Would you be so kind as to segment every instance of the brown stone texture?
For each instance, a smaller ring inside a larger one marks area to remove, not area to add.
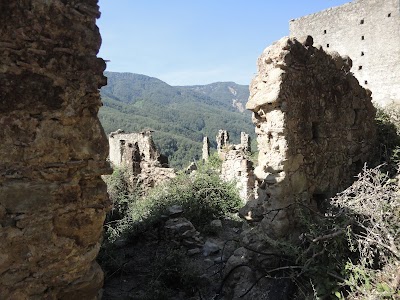
[[[109,134],[109,140],[110,153],[109,155],[110,161],[114,167],[120,167],[125,168],[129,177],[128,180],[133,190],[139,186],[145,192],[160,183],[175,177],[175,172],[173,168],[169,168],[168,162],[168,158],[161,154],[156,147],[150,131],[145,131],[138,133],[126,133],[122,130],[118,130]]]
[[[202,160],[204,161],[208,161],[210,154],[210,145],[208,137],[204,137],[203,139],[202,152]]]
[[[296,231],[297,218],[293,204],[297,202],[316,210],[320,209],[321,200],[331,196],[348,186],[374,151],[376,133],[374,123],[375,110],[371,101],[371,93],[360,86],[356,78],[349,71],[352,61],[347,57],[341,57],[337,52],[327,53],[321,48],[313,47],[313,38],[308,36],[302,39],[284,38],[265,49],[258,61],[258,74],[251,83],[249,100],[246,107],[253,111],[253,121],[255,125],[259,152],[258,165],[255,169],[255,174],[259,183],[258,198],[246,204],[241,213],[249,222],[241,236],[244,248],[239,248],[229,260],[227,271],[242,263],[257,268],[260,264],[256,252],[247,249],[265,252],[274,251],[274,240],[279,239],[299,240]],[[254,283],[254,279],[245,280],[249,269],[238,272],[233,279],[227,284],[229,299],[235,299],[242,293],[241,289]],[[271,282],[267,281],[263,287],[262,283],[249,293],[245,299],[277,299],[267,293]],[[274,264],[274,259],[263,261],[263,265]],[[254,278],[263,275],[250,272]]]
[[[225,147],[227,147],[229,143],[229,135],[227,131],[222,129],[220,130],[219,131],[217,137],[216,135],[217,147],[217,151],[219,155]]]
[[[362,86],[371,90],[374,103],[384,107],[400,106],[400,82],[399,78],[400,70],[400,0],[352,0],[342,5],[328,9],[290,21],[290,37],[300,37],[306,35],[313,36],[315,44],[319,44],[327,50],[336,51],[343,55],[349,55],[353,61],[353,66],[351,70]]]
[[[217,139],[217,145],[225,145],[219,148],[219,155],[222,161],[221,172],[221,179],[228,182],[234,181],[239,192],[239,194],[244,203],[255,198],[257,188],[257,183],[254,174],[253,162],[249,159],[250,141],[249,135],[244,132],[241,132],[241,143],[236,145],[231,144],[224,138],[230,135],[226,130],[220,130]]]
[[[16,0],[0,2],[0,196],[0,299],[95,299],[103,281],[103,274],[95,259],[98,253],[103,221],[110,204],[106,192],[106,187],[99,175],[109,173],[110,169],[106,161],[108,149],[107,140],[96,114],[101,104],[98,89],[107,82],[102,74],[105,67],[104,61],[96,57],[101,43],[100,35],[95,20],[100,16],[96,0],[63,1],[59,0]]]
[[[258,165],[255,169],[255,174],[260,184],[261,212],[286,206],[295,201],[302,201],[317,206],[320,199],[332,196],[352,182],[355,174],[359,172],[373,151],[375,139],[375,129],[374,122],[375,110],[372,104],[370,92],[361,87],[352,73],[348,72],[351,62],[348,57],[341,57],[337,52],[327,53],[323,49],[313,47],[312,37],[308,36],[301,42],[295,39],[284,38],[273,45],[265,49],[258,61],[258,74],[251,83],[250,97],[246,107],[253,111],[253,119],[256,129],[259,152]],[[274,222],[277,226],[275,234],[283,236],[290,227],[292,220],[284,211],[274,218]],[[263,221],[268,223],[269,232],[275,231],[267,219]],[[252,211],[253,216],[257,215],[256,211]]]

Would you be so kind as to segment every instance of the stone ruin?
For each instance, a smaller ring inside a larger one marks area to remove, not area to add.
[[[236,266],[243,264],[255,267],[254,270],[239,268],[226,285],[229,299],[235,299],[261,275],[256,269],[259,264],[259,253],[273,251],[273,246],[269,241],[279,238],[298,240],[296,236],[296,214],[291,204],[298,202],[317,210],[323,200],[346,188],[353,180],[373,152],[376,134],[374,122],[375,110],[371,102],[371,93],[360,86],[356,78],[350,73],[351,61],[348,57],[341,57],[337,52],[327,53],[320,48],[313,47],[312,37],[308,36],[300,41],[292,38],[284,38],[264,50],[258,61],[258,74],[251,83],[249,100],[246,107],[253,112],[253,121],[255,125],[259,150],[258,165],[255,169],[255,175],[259,183],[258,198],[247,203],[240,213],[250,222],[241,235],[243,247],[238,249],[228,262],[228,271]],[[264,280],[262,288],[255,287],[244,299],[277,299],[273,292],[267,297],[268,291],[274,283]]]
[[[151,131],[145,131],[138,133],[126,133],[122,130],[119,130],[109,135],[109,148],[110,146],[109,159],[113,166],[126,168],[130,177],[129,182],[133,188],[139,186],[144,191],[146,191],[158,184],[176,176],[173,169],[168,166],[168,158],[161,154],[157,149],[152,138]]]
[[[228,182],[235,181],[239,192],[239,194],[244,203],[254,198],[256,194],[256,186],[257,184],[255,180],[254,173],[253,164],[249,158],[249,155],[251,151],[250,139],[249,135],[244,132],[241,133],[241,143],[236,145],[230,144],[228,131],[224,130],[219,130],[218,134],[216,137],[218,155],[222,161],[221,172],[221,179]],[[206,136],[203,141],[203,160],[207,161],[209,154],[209,141]],[[205,159],[205,153],[208,153],[207,159]]]
[[[208,137],[204,137],[203,139],[202,154],[202,158],[203,162],[208,161],[210,154],[210,145]]]
[[[55,1],[30,0],[26,1],[1,1],[0,6],[0,77],[2,84],[0,91],[0,137],[2,141],[0,150],[0,299],[98,299],[103,280],[102,271],[95,261],[99,248],[104,218],[111,205],[107,197],[105,185],[100,176],[112,172],[105,160],[108,150],[106,138],[96,114],[101,105],[98,89],[107,83],[102,74],[105,68],[104,61],[96,57],[101,43],[100,35],[95,21],[99,16],[97,0]],[[229,259],[229,266],[253,262],[257,264],[257,255],[248,248],[261,251],[269,247],[268,239],[295,235],[296,217],[290,209],[283,209],[273,218],[268,214],[271,210],[286,207],[295,201],[318,207],[318,202],[346,186],[371,153],[375,135],[373,120],[374,111],[368,91],[364,90],[350,72],[351,62],[336,53],[325,53],[322,49],[313,47],[312,38],[301,41],[285,38],[265,50],[259,61],[259,71],[251,86],[251,95],[247,108],[252,110],[260,149],[259,163],[255,173],[260,184],[258,198],[249,202],[241,213],[253,223],[242,235],[243,246]],[[260,275],[256,271],[228,277],[229,299],[234,299],[247,283]],[[256,288],[248,295],[248,299],[265,299]]]
[[[107,140],[96,114],[101,104],[98,89],[106,84],[106,78],[102,75],[106,65],[97,55],[101,42],[96,20],[100,15],[96,0],[62,1],[31,0],[27,1],[0,1],[0,83],[0,139],[0,259],[0,299],[96,299],[103,283],[103,272],[95,261],[99,250],[104,218],[110,206],[105,185],[100,176],[111,172],[106,159],[108,152]]]
[[[221,154],[226,147],[228,147],[229,143],[229,133],[225,130],[221,130],[223,129],[219,130],[217,137],[216,135],[217,147],[217,151],[221,156]]]

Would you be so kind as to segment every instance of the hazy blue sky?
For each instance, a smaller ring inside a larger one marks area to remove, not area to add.
[[[348,0],[181,0],[100,0],[101,17],[98,22],[103,40],[100,56],[109,61],[107,71],[139,73],[158,78],[172,85],[181,85],[204,84],[219,81],[234,81],[241,84],[249,84],[256,70],[256,60],[263,50],[274,41],[288,34],[289,20],[348,2]]]

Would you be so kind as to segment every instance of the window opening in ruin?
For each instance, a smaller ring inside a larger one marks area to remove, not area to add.
[[[366,84],[368,84],[368,81],[366,80],[363,82]]]
[[[364,56],[364,52],[362,50],[361,55],[362,56]]]
[[[324,30],[324,34],[328,33],[327,32],[327,30]]]
[[[361,39],[364,40],[365,40],[365,36],[362,36]]]
[[[319,140],[320,136],[320,130],[319,126],[320,127],[318,122],[312,122],[312,140],[317,141]]]
[[[391,17],[391,13],[390,14],[389,12],[388,17]]]
[[[362,68],[364,67],[360,66],[359,65],[358,70],[362,70]]]
[[[360,22],[360,24],[364,24],[364,20],[363,18]]]
[[[330,44],[327,44],[327,48],[331,47],[330,46]]]

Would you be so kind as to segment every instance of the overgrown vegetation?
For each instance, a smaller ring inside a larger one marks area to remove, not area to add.
[[[126,244],[133,243],[147,236],[157,236],[162,228],[168,214],[168,208],[174,205],[180,205],[184,211],[183,216],[190,220],[199,232],[207,231],[210,221],[217,219],[234,218],[242,202],[234,183],[226,183],[219,178],[218,167],[220,160],[213,154],[208,164],[199,163],[197,171],[191,174],[180,173],[173,179],[152,189],[147,195],[141,197],[138,193],[132,193],[126,181],[126,171],[117,168],[106,180],[110,196],[114,203],[114,210],[109,213],[105,225],[105,237],[99,257],[102,266],[106,272],[106,276],[111,276],[120,273],[124,269],[125,259],[118,250],[121,243]],[[189,279],[198,275],[187,271],[186,253],[172,245],[168,251],[162,250],[157,259],[154,258],[148,268],[152,269],[158,279],[153,282],[149,274],[149,279],[153,284],[158,285],[157,292],[160,298],[153,293],[151,299],[167,299],[165,293],[172,292],[164,287],[175,288],[168,282],[172,280],[175,285],[182,283],[181,288],[186,289],[190,287]],[[167,268],[158,266],[158,265],[174,265]]]
[[[398,166],[400,162],[400,109],[393,107],[389,107],[385,109],[379,108],[377,109],[376,118],[377,133],[378,143],[378,149],[377,156],[378,164],[383,164],[383,170],[389,172],[389,176],[393,176],[398,173]]]
[[[279,266],[272,268],[263,268],[263,277],[291,280],[298,288],[294,299],[348,299],[353,300],[374,299],[400,299],[400,205],[399,184],[395,177],[399,174],[400,150],[399,126],[400,116],[395,109],[389,114],[379,109],[376,120],[378,141],[376,161],[379,165],[371,168],[365,166],[355,182],[348,188],[331,199],[323,212],[312,209],[299,202],[283,208],[295,213],[298,222],[296,232],[301,232],[300,241],[293,242],[286,239],[267,240],[279,261]],[[144,199],[126,192],[127,187],[123,180],[122,171],[117,169],[109,180],[109,191],[116,204],[115,218],[110,218],[107,227],[107,244],[121,238],[131,239],[152,228],[158,227],[168,207],[177,204],[183,206],[186,217],[192,221],[196,227],[207,230],[206,224],[212,219],[225,217],[236,211],[241,203],[234,186],[220,181],[218,174],[221,163],[217,155],[213,154],[206,165],[199,164],[199,171],[191,175],[181,174],[169,183],[156,188]],[[140,299],[168,299],[178,289],[190,295],[194,293],[195,282],[199,280],[199,274],[189,267],[188,257],[177,248],[169,248],[166,255],[158,255],[151,266],[149,286],[149,298],[144,297]],[[119,257],[104,259],[110,262],[109,269],[115,272]],[[102,251],[103,258],[110,253],[105,246]],[[266,260],[271,259],[271,253],[266,253]],[[270,212],[277,214],[276,210]]]
[[[160,185],[152,189],[146,196],[142,197],[129,193],[126,188],[123,177],[123,171],[116,169],[108,180],[108,187],[110,191],[110,195],[114,202],[114,210],[110,215],[117,214],[120,218],[105,224],[106,228],[106,239],[111,242],[121,237],[133,237],[158,224],[162,218],[167,212],[168,208],[174,205],[181,205],[184,211],[184,216],[190,220],[195,226],[200,228],[214,219],[226,217],[233,213],[237,212],[241,204],[241,200],[234,184],[223,182],[214,168],[209,165],[203,165],[193,174],[189,175],[182,173],[178,174],[177,177],[166,183]]]
[[[331,293],[339,299],[394,299],[400,295],[400,204],[397,184],[392,181],[386,173],[382,173],[379,167],[371,169],[364,167],[363,171],[358,176],[358,180],[351,186],[331,199],[331,207],[324,215],[316,214],[310,210],[306,211],[302,208],[303,223],[306,227],[302,238],[302,242],[296,262],[303,266],[302,272],[309,277],[316,291],[316,296],[322,299]],[[312,219],[313,223],[307,223]]]

